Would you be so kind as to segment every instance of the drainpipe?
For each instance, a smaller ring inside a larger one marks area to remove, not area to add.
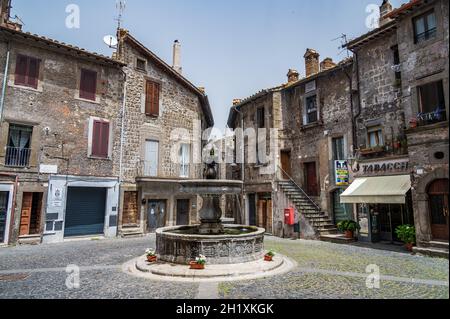
[[[14,174],[0,173],[0,177],[1,176],[11,177],[15,179],[14,184],[13,194],[13,198],[11,208],[10,223],[9,227],[8,242],[5,244],[9,245],[11,241],[13,230],[14,232],[14,223],[16,204],[16,198],[18,186],[19,176]]]
[[[119,170],[119,183],[122,183],[123,179],[122,180],[123,170],[123,150],[125,134],[124,128],[125,126],[126,101],[127,93],[127,74],[122,70],[124,77],[123,101],[122,103],[121,112],[121,128],[120,145],[120,149]]]
[[[354,147],[354,151],[358,148],[357,141],[357,134],[356,132],[357,128],[356,126],[357,120],[360,116],[362,111],[362,100],[360,86],[360,81],[359,62],[358,53],[350,50],[354,55],[355,59],[356,69],[357,85],[358,105],[358,110],[357,114],[353,115],[353,119],[354,127],[353,126],[354,134],[355,138],[353,142]]]
[[[4,106],[5,96],[7,85],[8,74],[10,57],[10,43],[8,40],[7,45],[7,52],[5,68],[3,81],[2,90],[2,94],[0,102],[0,126],[2,125],[3,119],[3,112]]]
[[[245,194],[244,190],[245,184],[245,143],[244,122],[244,116],[243,112],[238,110],[236,106],[235,105],[234,110],[240,115],[241,119],[241,126],[243,135],[242,144],[242,154],[241,173],[241,179],[243,183],[241,196],[242,196],[241,208],[241,212],[243,211],[245,213],[246,208],[245,201]],[[241,222],[241,223],[245,223],[245,214],[243,217],[241,213]]]

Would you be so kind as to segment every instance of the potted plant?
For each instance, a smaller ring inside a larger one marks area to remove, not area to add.
[[[418,122],[417,118],[412,118],[409,123],[410,124],[410,128],[416,128],[418,126]]]
[[[149,262],[153,263],[157,261],[157,257],[156,253],[154,249],[150,249],[150,248],[146,250],[146,254],[148,262]]]
[[[195,261],[191,261],[190,264],[190,269],[200,270],[205,269],[205,267],[207,260],[205,256],[201,255],[198,257],[197,257]]]
[[[345,220],[347,221],[342,221],[337,224],[338,229],[343,232],[345,233],[345,237],[349,239],[353,239],[354,237],[354,232],[361,229],[360,225],[356,222],[351,220]]]
[[[275,251],[274,253],[271,249],[269,252],[265,254],[264,259],[264,260],[269,262],[273,261],[273,257],[275,256]]]
[[[416,231],[414,226],[408,225],[402,225],[397,227],[395,231],[399,239],[405,243],[405,246],[407,250],[411,252],[413,251],[413,247],[416,242]]]

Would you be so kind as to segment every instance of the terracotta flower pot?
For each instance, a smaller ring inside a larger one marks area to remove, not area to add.
[[[152,263],[157,261],[157,256],[147,256],[148,263],[149,262],[151,262]]]
[[[354,237],[353,231],[345,231],[345,237],[348,239],[353,239]]]
[[[264,258],[265,261],[269,262],[273,261],[273,256],[265,255]]]
[[[190,269],[198,270],[202,270],[205,269],[205,265],[203,264],[198,264],[197,262],[193,261],[191,262],[190,263]]]
[[[410,252],[413,252],[413,248],[414,244],[410,243],[405,244],[405,248]]]

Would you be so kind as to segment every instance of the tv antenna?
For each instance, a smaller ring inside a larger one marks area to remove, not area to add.
[[[117,49],[118,41],[116,37],[112,35],[105,35],[103,39],[104,43],[110,48],[113,49]]]
[[[123,0],[117,0],[116,3],[116,8],[118,11],[118,15],[116,19],[116,20],[118,23],[118,31],[121,27],[123,14],[126,8],[126,2]]]
[[[341,40],[341,44],[338,48],[338,49],[342,49],[339,53],[338,55],[341,55],[345,50],[347,53],[347,57],[349,57],[349,52],[346,46],[348,43],[347,36],[346,34],[342,34],[341,36],[331,40],[332,41],[334,41]]]

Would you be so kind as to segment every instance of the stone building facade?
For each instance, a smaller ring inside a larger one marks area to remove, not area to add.
[[[179,182],[188,179],[203,179],[202,149],[207,140],[202,142],[202,133],[214,124],[208,100],[203,88],[196,87],[181,74],[180,57],[180,44],[177,40],[174,44],[174,63],[172,67],[163,61],[125,30],[118,30],[119,45],[115,57],[128,65],[124,69],[127,76],[126,101],[124,120],[124,138],[123,158],[121,162],[121,184],[119,234],[126,236],[137,235],[153,231],[158,227],[178,225],[193,224],[198,223],[197,208],[201,204],[199,198],[181,193]]]
[[[0,143],[0,244],[17,243],[33,243],[61,241],[68,236],[90,234],[115,237],[117,230],[117,212],[118,206],[120,139],[120,119],[124,76],[121,69],[123,64],[112,59],[46,38],[22,32],[21,26],[8,21],[9,13],[4,14],[2,0],[2,22],[0,26],[0,75],[3,87],[1,98]],[[90,194],[96,194],[99,199],[91,204],[78,200]]]
[[[355,55],[355,68],[358,76],[359,100],[359,110],[356,115],[358,147],[352,179],[378,177],[380,182],[385,177],[407,181],[401,203],[394,197],[384,200],[375,197],[357,200],[358,219],[364,226],[361,232],[362,239],[374,241],[385,240],[391,242],[399,242],[394,229],[403,224],[416,225],[418,251],[425,252],[439,250],[448,256],[448,63],[448,3],[444,1],[412,1],[395,10],[388,1],[384,1],[381,7],[380,27],[349,42],[348,47]],[[390,193],[389,186],[384,185],[384,194]]]
[[[351,108],[353,98],[352,83],[353,78],[351,58],[336,65],[329,57],[320,62],[320,56],[315,50],[309,49],[305,53],[306,77],[299,80],[299,73],[295,70],[289,70],[287,83],[277,87],[263,91],[243,101],[236,100],[230,112],[228,126],[233,129],[244,127],[245,131],[252,127],[255,132],[258,128],[267,128],[266,149],[269,158],[266,163],[253,162],[249,154],[252,148],[251,136],[245,140],[245,173],[243,179],[245,183],[245,222],[266,228],[268,232],[278,236],[289,237],[300,233],[303,238],[315,238],[333,233],[335,229],[333,221],[334,216],[324,212],[333,212],[333,194],[342,187],[336,184],[334,165],[334,158],[344,160],[349,153],[353,142]],[[297,223],[301,230],[284,223],[285,208],[294,207]],[[234,178],[241,178],[242,165],[234,165]],[[276,154],[270,146],[272,138],[276,138]],[[295,202],[296,196],[303,197],[303,203]],[[287,181],[293,189],[282,189]],[[267,169],[272,163],[274,170],[267,174]],[[352,218],[352,212],[349,210],[343,213]],[[277,135],[270,134],[270,129],[276,129]],[[338,150],[338,154],[333,154],[333,149]],[[335,207],[341,206],[338,202]]]

